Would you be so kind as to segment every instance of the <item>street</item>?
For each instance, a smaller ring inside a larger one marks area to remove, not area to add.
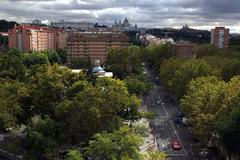
[[[151,124],[153,132],[153,134],[159,150],[163,151],[169,155],[171,159],[176,160],[198,160],[198,158],[194,154],[192,150],[192,146],[194,143],[194,141],[190,132],[186,126],[184,126],[181,122],[180,124],[176,124],[173,120],[177,115],[179,111],[179,106],[172,102],[170,102],[168,97],[171,96],[170,94],[164,87],[160,86],[154,85],[153,89],[150,90],[148,95],[145,100],[145,103],[148,107],[148,111],[154,112],[158,114],[156,118],[152,120]],[[182,147],[181,150],[176,151],[172,149],[171,145],[171,141],[173,138],[179,140]],[[154,75],[148,71],[147,73],[149,77],[149,80],[152,84],[156,75]]]

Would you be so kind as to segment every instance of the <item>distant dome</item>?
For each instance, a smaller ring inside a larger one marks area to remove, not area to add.
[[[102,67],[98,66],[100,67],[93,67],[92,72],[95,73],[105,73],[105,72]]]

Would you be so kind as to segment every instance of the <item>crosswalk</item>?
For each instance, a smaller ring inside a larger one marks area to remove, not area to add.
[[[163,126],[163,127],[168,125],[169,121],[167,118],[168,117],[163,117],[160,119],[156,119],[154,120],[155,126],[161,126],[159,127]]]

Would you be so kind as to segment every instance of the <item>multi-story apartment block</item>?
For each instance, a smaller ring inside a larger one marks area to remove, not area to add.
[[[128,44],[128,38],[124,33],[120,32],[73,32],[68,35],[67,42],[67,55],[68,63],[70,63],[74,61],[86,61],[91,60],[89,61],[93,62],[98,59],[102,62],[106,61],[107,49],[110,48],[115,48],[126,47]]]
[[[63,29],[69,28],[73,28],[86,31],[86,30],[90,30],[94,29],[94,23],[84,22],[66,22],[63,20],[59,21],[61,22],[51,22],[51,26],[53,27],[60,28],[65,28]]]
[[[21,26],[16,26],[11,30],[9,30],[9,48],[17,48],[24,52],[27,52],[32,50],[39,51],[50,49],[55,50],[62,48],[64,49],[66,45],[66,36],[67,34],[62,30],[58,30],[52,29],[45,27],[33,26],[19,25]]]
[[[214,44],[216,47],[224,49],[222,48],[228,48],[229,46],[229,29],[225,29],[225,27],[216,27],[216,28],[211,30],[211,44]]]

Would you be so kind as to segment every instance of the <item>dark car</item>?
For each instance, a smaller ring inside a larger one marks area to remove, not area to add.
[[[184,117],[185,115],[183,112],[179,111],[177,115],[179,116],[177,117]]]
[[[180,124],[182,121],[182,119],[178,117],[176,117],[175,119],[174,117],[174,122],[178,124]]]

